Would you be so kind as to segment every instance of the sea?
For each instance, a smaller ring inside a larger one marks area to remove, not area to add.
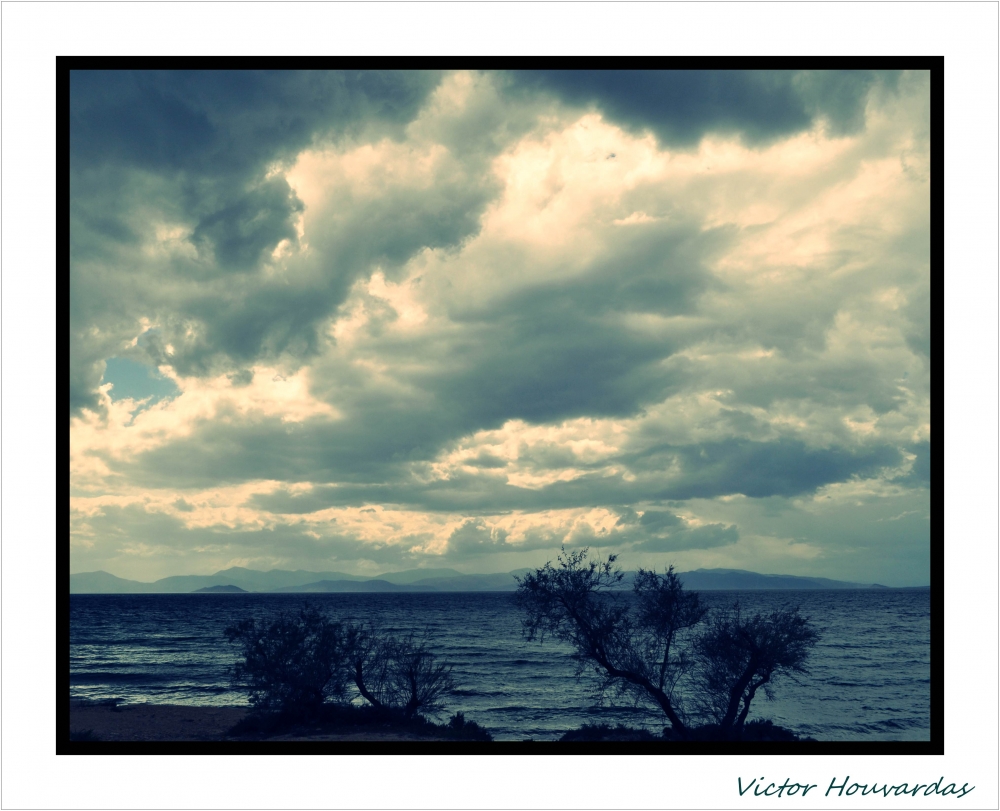
[[[385,629],[425,639],[438,660],[451,664],[458,691],[447,700],[440,722],[457,711],[489,730],[497,740],[552,740],[586,723],[624,724],[659,732],[666,723],[662,715],[644,707],[603,705],[594,697],[595,677],[578,678],[570,647],[556,640],[528,641],[522,637],[521,615],[510,592],[467,593],[241,594],[73,594],[70,598],[70,698],[97,700],[117,699],[121,704],[246,705],[246,697],[230,688],[229,672],[236,660],[236,649],[225,640],[224,628],[250,615],[265,616],[298,609],[308,602],[337,620],[378,621]],[[772,701],[758,693],[748,719],[762,718],[816,740],[917,741],[930,739],[930,592],[926,590],[847,590],[700,592],[703,604],[716,611],[738,600],[746,611],[799,607],[822,634],[808,662],[808,674],[777,680]]]

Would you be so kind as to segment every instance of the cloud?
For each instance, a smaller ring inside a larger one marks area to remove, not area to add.
[[[919,443],[907,450],[915,455],[910,472],[902,481],[916,486],[929,487],[931,482],[931,448],[930,441]]]
[[[683,523],[679,517],[669,512],[661,511],[648,510],[644,512],[639,521],[640,526],[648,533],[654,535],[666,535],[670,533],[671,529],[679,526]]]
[[[87,516],[75,531],[74,559],[157,569],[239,560],[312,568],[310,559],[359,569],[450,560],[467,569],[529,566],[564,543],[623,549],[644,565],[668,555],[686,565],[753,565],[754,553],[777,567],[826,566],[826,577],[853,569],[846,536],[807,529],[819,499],[847,508],[862,501],[900,566],[909,547],[921,561],[924,536],[899,534],[927,493],[930,441],[928,84],[925,73],[643,73],[625,89],[618,74],[443,73],[131,74],[73,76],[71,124],[71,465],[75,508]],[[130,372],[156,369],[165,392],[126,391]],[[132,534],[135,554],[123,552],[117,527]],[[881,566],[875,535],[862,555]]]
[[[679,463],[680,471],[676,482],[667,486],[661,493],[661,498],[678,499],[701,498],[738,493],[752,497],[765,497],[774,495],[791,496],[809,492],[831,482],[842,481],[853,476],[870,477],[880,469],[897,465],[902,461],[898,448],[883,446],[854,451],[839,448],[811,449],[800,441],[783,439],[776,442],[758,443],[739,440],[722,443],[705,443],[697,446],[653,448],[636,459],[633,464],[639,469],[664,469]]]
[[[469,519],[452,532],[448,539],[448,555],[453,557],[476,556],[486,553],[505,551],[505,543],[508,533],[501,528],[495,527],[487,527],[483,519]]]
[[[700,550],[736,544],[739,539],[739,533],[735,525],[709,524],[684,529],[674,532],[653,535],[649,538],[636,544],[634,548],[641,552],[653,553],[674,552],[685,550]]]
[[[630,129],[650,128],[662,142],[683,147],[695,144],[708,132],[737,133],[749,143],[769,141],[810,128],[817,117],[825,119],[834,133],[853,132],[864,126],[865,101],[873,85],[880,82],[893,87],[898,80],[898,73],[866,71],[753,71],[689,70],[549,70],[512,72],[512,81],[525,88],[551,92],[565,102],[585,106],[593,103],[610,119]]]
[[[155,320],[176,349],[171,360],[182,373],[204,373],[225,357],[246,361],[291,350],[307,354],[316,346],[311,326],[337,306],[345,283],[291,286],[253,274],[279,245],[296,239],[295,221],[303,207],[284,177],[271,172],[318,138],[340,139],[365,133],[399,137],[441,75],[434,72],[73,71],[70,90],[70,141],[73,304],[71,308],[71,415],[98,406],[99,363],[115,345],[135,338],[139,316]],[[212,280],[234,272],[251,277],[212,285]],[[116,286],[116,297],[106,296],[109,283]]]
[[[148,580],[179,573],[205,574],[235,565],[264,570],[274,568],[322,570],[366,567],[372,572],[418,560],[411,550],[413,543],[388,544],[334,531],[316,532],[312,525],[279,522],[271,526],[227,526],[189,527],[179,518],[146,509],[137,503],[124,506],[109,505],[90,515],[75,514],[71,521],[77,543],[74,549],[73,571],[109,570],[124,577]],[[101,539],[101,546],[85,548],[78,541],[93,537]]]

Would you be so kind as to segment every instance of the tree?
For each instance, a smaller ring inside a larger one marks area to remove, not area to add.
[[[522,621],[524,635],[530,640],[550,635],[572,644],[580,673],[589,666],[602,678],[601,693],[610,690],[652,703],[664,713],[675,731],[684,736],[689,732],[675,705],[673,694],[679,678],[689,669],[691,660],[678,647],[679,638],[701,621],[705,612],[696,593],[686,593],[671,566],[664,575],[640,569],[634,583],[635,600],[631,604],[615,592],[624,576],[615,565],[616,555],[610,555],[606,562],[587,561],[588,549],[569,554],[563,549],[556,568],[550,563],[518,579],[517,600],[525,615]]]
[[[401,709],[404,716],[408,718],[419,712],[432,712],[441,708],[441,700],[456,689],[451,676],[452,666],[436,663],[434,654],[427,649],[426,643],[416,641],[411,635],[403,639],[392,639],[387,647],[389,679],[389,694],[392,705]]]
[[[727,610],[713,617],[707,629],[697,641],[697,651],[701,661],[701,685],[708,710],[715,717],[724,736],[731,737],[740,735],[752,702],[758,690],[763,687],[766,697],[773,698],[772,689],[777,677],[782,674],[806,672],[805,663],[812,649],[818,641],[819,635],[808,619],[799,615],[799,609],[780,609],[765,613],[757,612],[747,617],[737,601]]]
[[[374,625],[353,625],[348,626],[348,639],[347,643],[349,676],[362,698],[372,706],[380,708],[391,705],[390,670],[390,658],[388,650],[388,637],[381,629]]]
[[[281,613],[268,622],[259,622],[254,616],[224,629],[226,638],[238,646],[241,659],[236,662],[231,673],[233,686],[247,693],[251,707],[257,712],[282,714],[299,717],[315,712],[327,699],[344,700],[347,683],[347,672],[344,665],[347,660],[347,636],[343,625],[329,620],[313,607],[300,609],[298,614]]]
[[[421,711],[427,712],[440,709],[442,699],[455,689],[450,665],[436,663],[434,654],[429,651],[425,642],[417,642],[412,634],[403,639],[390,635],[373,625],[358,625],[349,627],[349,668],[350,676],[362,697],[374,707],[399,710],[407,719]]]
[[[372,624],[341,623],[330,620],[313,607],[306,607],[296,614],[282,613],[265,623],[252,616],[225,629],[227,639],[238,646],[239,658],[231,671],[233,687],[247,693],[253,712],[297,719],[314,717],[325,703],[348,704],[359,696],[372,706],[398,713],[406,719],[441,708],[442,699],[454,690],[450,665],[439,663],[424,641],[418,642],[413,635],[397,637]]]

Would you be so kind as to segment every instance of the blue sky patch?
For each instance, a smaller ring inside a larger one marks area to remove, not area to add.
[[[114,384],[109,395],[116,401],[128,398],[139,400],[152,397],[150,405],[167,397],[174,396],[180,392],[175,383],[161,374],[155,369],[144,364],[124,358],[113,357],[106,361],[106,368],[102,382]]]

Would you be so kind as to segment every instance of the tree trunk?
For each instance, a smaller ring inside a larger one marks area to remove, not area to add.
[[[768,681],[768,677],[765,677],[757,682],[751,683],[744,699],[743,703],[743,707],[735,724],[736,728],[741,731],[744,725],[748,712],[750,704],[756,693],[757,689]]]
[[[640,675],[627,671],[619,670],[605,660],[598,662],[611,676],[622,679],[643,689],[654,699],[664,712],[671,724],[672,728],[683,737],[688,737],[689,732],[686,726],[677,715],[668,697],[665,692]]]
[[[361,695],[372,705],[380,708],[384,705],[370,693],[364,683],[361,662],[355,662],[354,677],[354,681]]]
[[[415,714],[421,703],[418,696],[418,688],[415,670],[411,670],[407,675],[410,691],[410,696],[403,710],[405,718],[410,718]]]
[[[753,674],[756,667],[752,662],[744,671],[740,678],[730,691],[730,698],[726,713],[719,726],[725,731],[732,728],[736,720],[740,705],[740,701],[743,697],[745,691],[752,681]]]
[[[685,738],[689,737],[689,730],[677,715],[666,693],[640,674],[616,668],[610,662],[605,648],[593,628],[575,609],[570,603],[562,600],[562,604],[568,615],[586,639],[586,645],[578,645],[587,657],[596,663],[610,675],[642,688],[662,709],[676,732]]]

